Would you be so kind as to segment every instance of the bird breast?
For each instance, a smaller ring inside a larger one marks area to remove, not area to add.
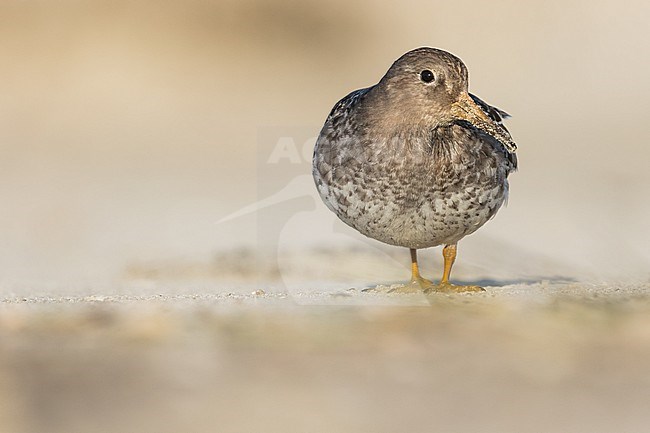
[[[507,176],[511,169],[507,156],[503,151],[474,131],[459,125],[452,125],[431,131],[397,132],[385,137],[371,137],[361,134],[344,137],[327,134],[349,130],[341,127],[327,131],[327,124],[317,143],[313,168],[314,178],[323,201],[343,221],[365,235],[386,243],[411,248],[421,248],[454,243],[476,230],[493,217],[506,198],[508,190]]]

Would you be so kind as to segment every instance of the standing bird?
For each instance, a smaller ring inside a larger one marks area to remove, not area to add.
[[[410,249],[412,268],[411,282],[393,290],[400,292],[455,292],[484,290],[477,286],[461,286],[450,283],[449,277],[456,255],[457,241],[474,232],[494,216],[508,196],[508,175],[517,169],[516,146],[501,120],[510,116],[468,92],[468,70],[460,59],[445,51],[426,47],[412,50],[398,59],[376,85],[352,92],[336,104],[330,113],[315,145],[312,173],[320,195],[324,202],[342,221],[367,236],[385,243]],[[443,244],[444,270],[440,284],[436,284],[420,276],[417,260],[417,249],[433,247]]]

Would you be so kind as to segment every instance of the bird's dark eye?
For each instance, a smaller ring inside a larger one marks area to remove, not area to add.
[[[423,70],[420,74],[420,78],[422,81],[426,83],[430,83],[434,81],[435,77],[432,71],[428,70]]]

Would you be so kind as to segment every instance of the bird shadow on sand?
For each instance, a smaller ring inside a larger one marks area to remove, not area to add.
[[[574,278],[562,276],[545,276],[543,277],[517,278],[507,279],[487,279],[465,280],[459,280],[453,281],[457,284],[464,285],[475,285],[483,287],[501,287],[515,285],[528,285],[544,283],[552,283],[556,284],[569,283],[577,282]]]

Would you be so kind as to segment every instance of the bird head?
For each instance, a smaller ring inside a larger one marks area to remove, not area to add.
[[[468,71],[463,62],[457,57],[443,50],[423,47],[410,51],[397,59],[373,90],[378,109],[378,114],[388,123],[398,128],[413,126],[430,129],[455,123],[465,122],[498,140],[513,151],[516,147],[507,130],[490,117],[472,98],[468,92]]]

